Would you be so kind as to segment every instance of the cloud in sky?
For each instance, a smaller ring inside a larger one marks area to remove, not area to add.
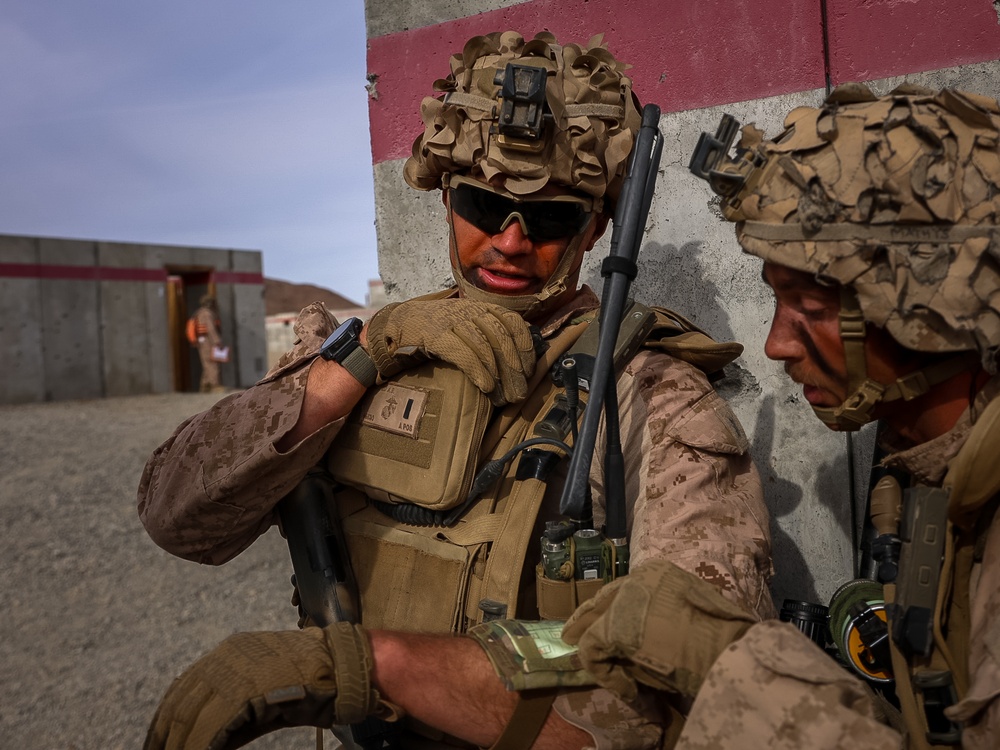
[[[327,287],[363,303],[368,280],[377,277],[372,174],[365,85],[365,36],[363,0],[226,0],[144,3],[133,0],[6,0],[0,14],[0,233],[263,250],[266,276]]]

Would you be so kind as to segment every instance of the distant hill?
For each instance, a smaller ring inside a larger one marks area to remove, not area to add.
[[[308,304],[315,301],[322,301],[329,310],[341,310],[364,307],[362,305],[350,300],[330,290],[309,284],[297,284],[280,280],[265,278],[265,315],[273,315],[283,313],[296,313]]]

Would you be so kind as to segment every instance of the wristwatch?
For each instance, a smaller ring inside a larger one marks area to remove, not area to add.
[[[372,359],[361,345],[359,337],[364,324],[358,317],[346,319],[323,343],[319,353],[324,359],[337,362],[342,366],[357,380],[367,388],[372,386],[376,381],[378,373]]]

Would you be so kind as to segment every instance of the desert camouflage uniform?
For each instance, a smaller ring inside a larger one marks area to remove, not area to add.
[[[694,704],[677,748],[687,750],[742,748],[754,746],[776,749],[809,747],[814,750],[845,747],[877,750],[906,747],[902,735],[885,724],[863,684],[792,627],[775,621],[753,626],[743,638],[730,646],[714,664]],[[967,722],[962,737],[962,748],[1000,748],[1000,529],[996,517],[986,533],[983,558],[973,566],[970,579],[969,689],[964,700],[948,711],[950,716]],[[1000,448],[1000,421],[984,441],[965,445],[973,422],[968,411],[951,431],[933,440],[889,456],[888,464],[908,471],[924,483],[940,486],[963,449],[977,452],[994,462]],[[1000,379],[995,377],[980,393],[973,412],[979,415],[1000,391]],[[954,515],[955,501],[948,515]]]
[[[948,89],[937,92],[906,85],[880,98],[859,83],[835,88],[821,108],[799,107],[787,115],[785,133],[768,142],[752,124],[745,127],[735,161],[722,157],[700,172],[722,198],[723,215],[734,223],[742,249],[770,263],[815,275],[817,282],[841,286],[840,320],[848,396],[839,408],[812,407],[825,423],[852,430],[872,420],[876,404],[919,396],[959,373],[976,372],[978,361],[991,377],[950,432],[890,455],[886,462],[911,474],[916,484],[949,488],[948,536],[939,584],[938,619],[930,658],[904,657],[892,643],[896,681],[908,726],[922,723],[921,710],[906,688],[912,671],[945,669],[952,675],[959,702],[944,711],[950,719],[963,722],[962,748],[1000,748],[1000,532],[994,511],[1000,492],[1000,378],[997,374],[1000,345],[1000,304],[997,241],[1000,222],[1000,106],[994,98]],[[678,748],[870,748],[929,747],[921,728],[905,736],[900,715],[865,697],[866,686],[838,666],[789,624],[755,624],[715,661],[696,699]],[[872,381],[862,350],[865,323],[882,328],[901,346],[927,355],[921,370],[907,372],[910,393]],[[899,579],[919,574],[899,566]],[[898,584],[885,587],[889,597]]]
[[[771,571],[768,519],[758,476],[747,450],[747,440],[735,418],[701,371],[662,352],[642,350],[620,377],[621,437],[626,462],[632,563],[663,557],[719,586],[725,595],[763,619],[775,614],[767,586]],[[273,446],[297,421],[311,360],[335,325],[321,305],[313,304],[302,310],[295,327],[299,342],[256,387],[222,400],[213,409],[188,419],[154,454],[145,468],[139,490],[139,514],[151,537],[168,552],[202,563],[221,564],[238,554],[276,522],[275,506],[323,456],[345,420],[327,425],[282,455]],[[660,740],[662,719],[655,703],[628,706],[604,689],[560,695],[554,706],[567,721],[589,731],[600,748],[655,747]],[[594,293],[584,287],[573,301],[551,315],[542,335],[551,336],[575,316],[598,305]],[[596,525],[603,522],[603,483],[598,460],[592,473]],[[547,494],[540,517],[557,515],[558,492]],[[538,557],[530,549],[524,568],[532,572]],[[537,617],[535,612],[517,612],[518,616]]]

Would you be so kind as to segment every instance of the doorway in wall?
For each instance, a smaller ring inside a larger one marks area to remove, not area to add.
[[[168,313],[168,332],[173,368],[173,386],[175,391],[184,392],[197,392],[201,377],[201,367],[196,349],[191,346],[186,337],[185,330],[187,320],[193,315],[199,306],[201,298],[206,294],[216,295],[215,283],[212,277],[213,267],[168,267],[167,297]]]

